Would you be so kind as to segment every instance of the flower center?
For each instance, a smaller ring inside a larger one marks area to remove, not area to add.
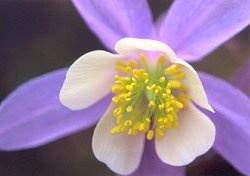
[[[115,85],[111,88],[114,95],[112,100],[115,106],[113,114],[116,119],[116,126],[112,128],[111,133],[116,134],[125,132],[129,135],[136,135],[139,133],[146,133],[147,140],[151,140],[154,136],[157,140],[161,138],[165,135],[167,129],[172,128],[176,128],[178,125],[178,113],[186,106],[189,101],[187,94],[188,89],[183,85],[182,80],[185,76],[184,72],[181,69],[181,65],[177,64],[166,63],[166,59],[165,56],[159,56],[156,65],[149,64],[145,55],[140,55],[138,61],[132,60],[125,62],[119,61],[116,66],[117,73],[115,76]]]

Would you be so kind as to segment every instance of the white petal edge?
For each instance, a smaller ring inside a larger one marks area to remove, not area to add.
[[[160,159],[165,163],[175,166],[183,166],[188,164],[191,162],[197,157],[207,152],[212,146],[214,142],[215,138],[215,127],[212,121],[204,114],[200,111],[193,105],[190,104],[189,106],[180,112],[179,117],[179,124],[178,128],[173,129],[169,129],[164,137],[164,138],[155,141],[155,145],[157,154]]]
[[[182,82],[183,82],[184,85],[188,87],[189,90],[188,93],[191,98],[195,103],[201,107],[206,109],[212,112],[216,112],[214,110],[209,103],[208,100],[207,96],[201,81],[197,73],[191,65],[184,61],[176,58],[176,59],[172,61],[175,63],[181,64],[183,67],[182,66],[182,70],[185,74],[185,77]]]
[[[117,134],[111,134],[110,132],[112,128],[115,124],[115,119],[113,116],[113,112],[114,108],[112,104],[110,106],[102,118],[97,125],[95,129],[92,141],[92,147],[94,154],[98,160],[104,163],[113,171],[119,174],[124,175],[128,175],[137,169],[140,163],[143,152],[145,139],[145,135],[141,134],[134,136],[130,136],[125,133]]]
[[[108,52],[100,50],[96,50],[98,51],[93,51],[85,54],[75,61],[70,67],[66,75],[66,78],[61,89],[59,96],[61,103],[67,107],[73,110],[77,110],[89,107],[90,106],[97,102],[111,91],[111,86],[113,85],[115,72],[115,65],[118,60],[118,56]]]
[[[115,46],[115,50],[120,54],[126,56],[126,55],[135,54],[140,54],[146,52],[151,52],[156,51],[161,52],[167,56],[168,56],[170,60],[176,57],[174,51],[165,44],[159,41],[155,40],[147,39],[129,38],[123,38],[117,42]]]

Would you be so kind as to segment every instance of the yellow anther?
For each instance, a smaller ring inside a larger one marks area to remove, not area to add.
[[[180,80],[184,78],[185,78],[185,74],[183,72],[179,72],[179,73],[171,75],[172,80],[173,79]]]
[[[169,67],[165,69],[165,74],[170,75],[174,74],[175,73],[179,72],[179,70],[180,66],[176,64],[174,64]]]
[[[146,125],[143,123],[142,122],[139,126],[139,131],[145,131],[146,129]]]
[[[128,102],[132,100],[132,98],[126,98],[126,99],[124,100]]]
[[[129,128],[128,131],[128,135],[136,135],[138,132],[133,128]]]
[[[177,100],[175,100],[174,103],[179,109],[182,109],[184,106],[184,104]]]
[[[136,86],[136,82],[135,84],[134,82],[130,84],[133,88],[134,87]]]
[[[127,126],[131,126],[133,124],[132,121],[133,120],[125,120],[124,125]]]
[[[123,89],[124,88],[118,85],[116,85],[112,87],[112,92],[114,93],[118,93],[122,91]]]
[[[116,134],[120,132],[119,127],[113,127],[111,130],[111,134]]]
[[[127,64],[123,61],[119,60],[116,64],[116,66],[125,66]]]
[[[129,128],[128,131],[128,135],[132,135],[132,128]]]
[[[134,125],[132,129],[133,129],[132,133],[133,131],[133,135],[137,135],[139,131],[139,123],[138,123],[134,124]]]
[[[162,93],[162,97],[165,98],[167,97],[167,94],[166,93]]]
[[[129,90],[130,90],[131,86],[130,88],[130,85],[126,85],[126,89]]]
[[[144,71],[143,75],[143,79],[148,79],[149,77],[148,73],[145,73]]]
[[[152,100],[150,100],[149,105],[148,103],[149,108],[154,108],[155,106],[155,102]]]
[[[123,120],[123,119],[122,115],[118,115],[117,117],[116,115],[116,122],[117,124],[121,124]]]
[[[168,122],[168,118],[166,117],[165,117],[163,122],[166,123]]]
[[[127,90],[132,91],[133,91],[136,85],[136,83],[131,83],[128,88]]]
[[[128,66],[129,66],[133,68],[137,67],[138,66],[137,62],[133,61],[135,60],[131,60],[128,62]]]
[[[122,112],[121,108],[116,108],[113,112],[114,115],[118,115]]]
[[[157,89],[153,92],[157,95],[159,92],[159,90]]]
[[[169,115],[168,118],[169,121],[172,122],[174,121],[174,116],[173,115]]]
[[[129,81],[130,83],[130,78],[126,77],[122,79],[123,81],[128,83]]]
[[[149,123],[151,122],[151,119],[150,118],[146,118],[146,122]]]
[[[160,125],[159,127],[160,129],[164,129],[166,127],[164,125]]]
[[[154,131],[153,130],[149,130],[147,133],[147,136],[146,136],[148,140],[151,140],[154,136]]]
[[[132,68],[128,66],[126,68],[126,72],[130,74],[131,72],[132,74]]]
[[[128,128],[124,126],[120,126],[120,130],[121,132],[125,132]]]
[[[148,86],[146,87],[148,91],[149,90],[152,91],[153,90],[152,86]]]
[[[164,121],[164,118],[160,117],[161,118],[157,119],[158,124],[159,123]]]
[[[118,97],[113,97],[112,100],[115,104],[116,103],[121,99]]]
[[[155,90],[155,94],[161,93],[162,92],[162,88],[161,87],[157,87]]]
[[[171,94],[171,90],[167,85],[165,90],[167,94]]]
[[[161,77],[159,80],[160,83],[164,83],[166,79],[165,77]]]
[[[153,84],[151,86],[153,90],[156,86],[156,84]]]
[[[144,78],[144,73],[145,73],[143,69],[140,69],[138,73],[138,75],[142,78]]]
[[[168,108],[172,105],[171,104],[169,101],[165,103],[165,107]]]
[[[160,86],[156,86],[156,89],[160,91],[162,90],[162,87]]]
[[[134,78],[136,77],[133,77],[131,78],[133,83],[136,83],[138,81]]]
[[[126,98],[131,96],[131,92],[126,93],[128,94],[124,94],[125,99]]]
[[[181,83],[178,81],[174,80],[170,80],[167,85],[168,85],[168,87],[177,89],[182,87],[182,83]]]
[[[139,70],[135,69],[134,69],[133,71],[134,77],[138,79],[139,77],[140,79]]]
[[[189,101],[189,97],[185,95],[179,95],[178,98],[179,101],[182,102],[182,103],[185,107],[187,105]]]
[[[132,112],[133,108],[132,106],[128,106],[126,110],[128,112]]]
[[[166,108],[166,112],[168,113],[172,111],[173,111],[173,107],[168,107],[170,108]]]
[[[115,76],[115,80],[119,79],[121,77],[116,74]]]
[[[121,61],[122,62],[118,62],[116,65],[116,70],[123,72],[127,69],[125,69],[126,67],[125,63]]]
[[[162,103],[158,105],[158,107],[160,110],[164,110],[165,106],[164,107],[164,103]]]

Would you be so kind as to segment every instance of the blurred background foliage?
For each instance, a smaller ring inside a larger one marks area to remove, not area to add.
[[[83,54],[92,50],[101,49],[105,49],[84,23],[69,0],[0,0],[0,101],[2,100],[19,85],[32,78],[50,71],[60,68],[69,66],[73,61]],[[93,128],[80,132],[44,146],[31,150],[12,152],[0,152],[0,176],[53,176],[58,175],[63,176],[104,175],[114,175],[105,166],[97,161],[94,157],[91,150],[91,140]],[[192,64],[196,69],[212,74],[229,81],[231,76],[250,56],[250,30],[248,28],[204,59],[200,62]],[[187,176],[241,176],[231,166],[212,150],[209,153],[199,158],[188,167]],[[163,10],[169,7],[171,0],[149,0],[150,5],[155,19],[160,15]]]

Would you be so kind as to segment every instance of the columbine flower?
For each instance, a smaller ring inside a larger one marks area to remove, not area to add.
[[[249,14],[250,4],[250,0],[220,0],[216,1],[206,0],[176,0],[166,14],[163,15],[156,28],[152,21],[150,12],[146,1],[142,0],[135,1],[125,0],[73,0],[78,10],[89,26],[96,34],[106,47],[110,49],[114,49],[114,44],[120,39],[125,37],[148,38],[155,39],[164,42],[174,50],[178,58],[188,61],[197,61],[250,24],[250,18]],[[96,123],[103,115],[112,100],[109,94],[105,98],[86,109],[78,111],[71,111],[60,104],[58,97],[67,69],[62,69],[42,76],[28,82],[21,86],[3,101],[0,107],[0,149],[5,150],[17,150],[35,147],[45,144],[78,131],[86,128]],[[250,101],[248,97],[236,88],[221,80],[213,76],[203,73],[199,73],[208,97],[209,101],[216,112],[209,114],[216,127],[216,138],[213,148],[237,169],[246,175],[250,175],[250,158],[247,154],[250,149],[250,136],[249,127]],[[153,153],[155,152],[152,148],[151,143],[146,141],[145,150],[141,164],[135,174],[150,175],[184,175],[184,167],[172,167],[162,163]],[[166,129],[165,137],[158,141],[163,141],[169,135],[168,131],[173,131],[180,128]],[[145,54],[148,59],[158,59]],[[179,118],[181,113],[186,109],[184,108],[179,111]],[[125,133],[113,135],[113,136],[124,135]],[[95,96],[99,95],[99,88]],[[98,73],[97,78],[103,75]],[[169,64],[168,57],[165,62]],[[107,60],[101,64],[107,64]],[[107,91],[110,89],[102,87]],[[78,78],[83,78],[81,74]],[[94,81],[96,77],[90,79]],[[95,100],[92,96],[90,100]]]
[[[78,109],[87,108],[100,100],[108,94],[111,90],[111,85],[113,94],[112,102],[108,109],[97,125],[94,133],[92,146],[95,155],[99,160],[104,162],[115,172],[126,175],[132,173],[139,166],[143,151],[145,138],[149,140],[155,139],[155,146],[157,154],[161,160],[165,163],[176,166],[182,166],[188,164],[198,156],[204,153],[212,146],[215,136],[215,128],[211,120],[198,110],[192,102],[211,111],[214,111],[208,103],[207,98],[200,80],[194,69],[187,63],[178,59],[173,51],[163,43],[153,40],[126,38],[118,41],[115,48],[119,55],[112,54],[104,51],[94,51],[84,55],[74,62],[67,73],[66,79],[60,93],[60,99],[62,103],[73,110]]]

